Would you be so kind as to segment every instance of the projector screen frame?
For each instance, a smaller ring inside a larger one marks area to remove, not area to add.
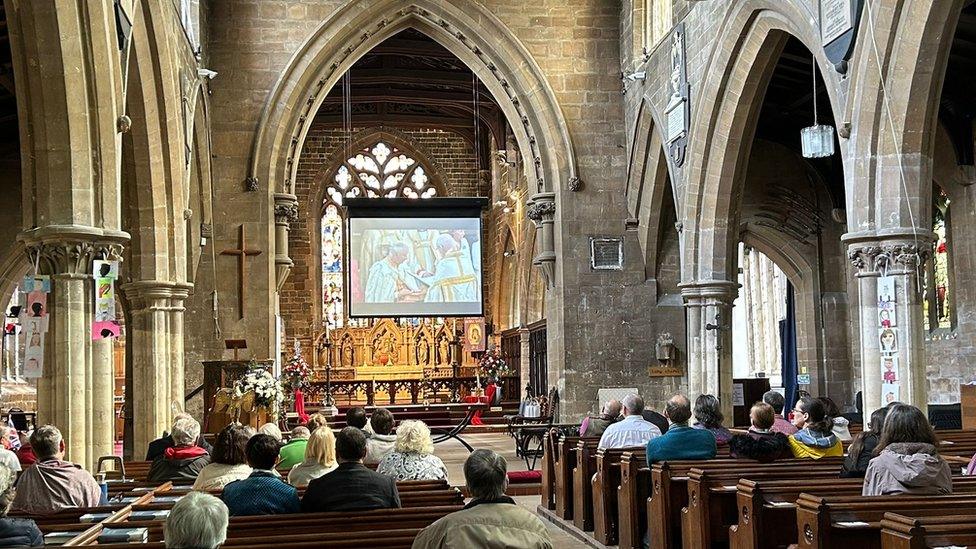
[[[344,236],[343,243],[343,296],[345,303],[343,308],[347,318],[352,319],[377,318],[485,318],[485,298],[483,290],[483,276],[479,276],[482,286],[479,290],[480,297],[477,314],[443,314],[433,313],[423,314],[377,315],[353,314],[351,295],[352,283],[350,239],[352,234],[351,225],[352,218],[403,219],[416,218],[471,219],[478,218],[479,238],[484,242],[484,226],[482,215],[489,203],[489,199],[485,197],[445,197],[424,199],[396,198],[347,198],[342,203]],[[479,272],[483,274],[483,254],[478,259],[481,266]]]

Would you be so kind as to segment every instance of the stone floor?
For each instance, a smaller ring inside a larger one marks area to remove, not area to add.
[[[485,448],[493,450],[507,459],[509,471],[525,471],[526,467],[525,462],[516,456],[513,440],[504,433],[475,433],[462,436],[474,448]],[[463,464],[469,453],[466,448],[456,441],[451,440],[436,445],[435,452],[445,463],[451,484],[458,485],[464,485]],[[571,549],[588,547],[548,521],[543,520],[549,529],[553,540],[553,546],[560,549],[567,548]],[[519,496],[514,498],[519,505],[535,513],[540,501],[540,497],[536,495],[530,496]]]

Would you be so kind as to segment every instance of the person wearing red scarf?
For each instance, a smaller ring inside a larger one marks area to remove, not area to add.
[[[210,463],[210,455],[206,449],[195,444],[200,432],[200,425],[195,419],[188,417],[178,419],[174,424],[172,436],[175,446],[166,449],[162,455],[153,461],[148,476],[148,481],[157,482],[185,479],[195,479],[201,470]]]

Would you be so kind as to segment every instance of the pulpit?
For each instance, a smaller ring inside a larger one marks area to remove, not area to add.
[[[219,361],[203,361],[204,378],[203,382],[205,401],[203,431],[207,433],[217,433],[233,420],[229,413],[213,412],[215,396],[220,389],[232,387],[235,382],[247,372],[249,366],[253,364],[269,369],[273,367],[273,362],[269,360],[252,362],[245,360],[223,360]],[[267,412],[261,412],[250,414],[245,412],[241,416],[240,421],[245,424],[257,426],[267,422]]]

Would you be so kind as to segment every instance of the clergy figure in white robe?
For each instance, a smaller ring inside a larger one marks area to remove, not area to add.
[[[419,291],[417,282],[408,275],[405,268],[405,262],[409,253],[408,247],[401,242],[396,242],[390,245],[387,256],[373,264],[369,270],[365,289],[364,302],[369,303],[392,303],[418,301],[423,294]]]
[[[425,302],[479,302],[478,279],[472,267],[470,259],[463,255],[455,238],[448,234],[441,234],[435,242],[440,256],[433,276],[426,281],[430,283],[425,298]]]

